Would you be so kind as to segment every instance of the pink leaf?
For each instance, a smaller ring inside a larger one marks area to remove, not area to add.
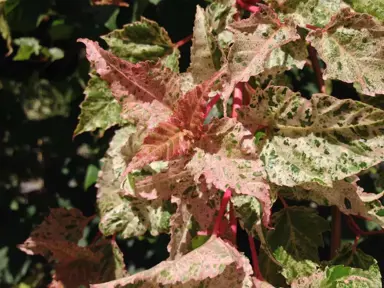
[[[137,101],[150,102],[157,100],[171,107],[180,94],[178,75],[162,65],[160,61],[156,63],[146,62],[141,62],[136,64],[120,59],[110,52],[106,51],[100,47],[98,43],[87,39],[79,39],[78,41],[84,43],[86,46],[88,60],[91,62],[92,66],[100,76],[110,84],[111,90],[116,99],[124,102],[134,102],[135,98]]]

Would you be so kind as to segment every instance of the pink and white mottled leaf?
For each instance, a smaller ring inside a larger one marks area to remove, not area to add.
[[[252,269],[247,258],[240,254],[236,249],[219,238],[212,237],[208,242],[177,260],[171,261],[165,261],[150,269],[125,278],[101,284],[91,285],[92,288],[127,288],[133,285],[138,288],[154,288],[159,286],[179,288],[184,287],[197,287],[198,285],[209,288],[218,287],[228,287],[239,288],[252,287],[252,278],[251,280]]]

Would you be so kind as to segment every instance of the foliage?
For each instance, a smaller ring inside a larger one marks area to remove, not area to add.
[[[39,254],[56,263],[51,287],[87,285],[94,287],[265,287],[382,287],[378,261],[356,248],[360,236],[367,235],[353,222],[354,216],[362,217],[384,228],[382,194],[364,192],[357,182],[366,172],[384,161],[384,111],[377,105],[324,93],[303,96],[285,76],[300,75],[307,69],[316,75],[319,91],[325,91],[324,80],[352,83],[363,99],[383,95],[384,27],[381,18],[356,1],[269,1],[256,5],[254,1],[217,0],[196,9],[191,52],[191,62],[186,72],[179,68],[180,44],[174,44],[165,29],[154,21],[144,18],[102,36],[108,47],[83,37],[77,40],[85,45],[86,56],[91,65],[90,76],[74,136],[86,132],[98,131],[101,136],[114,126],[115,133],[105,154],[97,181],[97,208],[101,238],[84,247],[77,244],[90,219],[77,210],[55,209],[19,248],[28,254]],[[133,275],[125,275],[123,257],[115,240],[116,235],[124,239],[163,234],[171,235],[168,246],[169,258],[152,268]],[[321,206],[332,205],[348,216],[356,237],[354,244],[338,250],[337,255],[325,262],[318,249],[324,247],[324,235],[331,229],[326,219],[302,200],[309,201]],[[249,235],[253,270],[248,259],[236,245],[237,220]],[[21,44],[15,60],[28,59],[44,50],[37,41],[32,41],[22,50]],[[126,5],[125,1],[94,1],[95,5],[106,4]],[[261,242],[258,262],[253,236]],[[327,67],[322,74],[319,62]],[[296,205],[288,205],[285,199],[290,199]],[[312,67],[305,66],[308,56]]]

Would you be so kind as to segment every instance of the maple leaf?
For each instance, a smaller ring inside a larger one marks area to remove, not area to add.
[[[169,227],[169,219],[173,210],[169,201],[149,201],[142,199],[137,199],[130,197],[123,197],[124,192],[121,187],[121,175],[130,159],[134,156],[142,142],[142,134],[133,127],[129,126],[118,130],[110,143],[110,146],[103,161],[102,169],[97,184],[98,189],[97,194],[97,204],[99,212],[101,218],[99,226],[101,232],[105,235],[111,235],[118,233],[125,238],[144,235],[147,230],[154,235],[168,231]]]
[[[41,254],[49,259],[57,262],[55,269],[54,280],[49,287],[77,287],[80,285],[87,285],[101,281],[108,281],[125,275],[123,256],[115,243],[111,245],[110,241],[102,239],[89,246],[83,247],[78,246],[77,243],[83,236],[83,229],[93,217],[84,217],[80,211],[76,209],[67,210],[62,208],[51,209],[50,214],[41,225],[34,229],[30,236],[23,244],[19,245],[19,249],[30,255]]]
[[[212,185],[221,190],[225,190],[229,188],[233,189],[238,194],[244,194],[253,196],[257,198],[263,206],[263,224],[268,227],[272,204],[269,194],[269,187],[263,177],[264,170],[261,160],[257,159],[229,158],[224,155],[216,154],[213,155],[205,152],[197,148],[194,156],[191,161],[187,164],[187,168],[194,177],[196,183],[198,183],[200,176],[203,175],[207,184]]]
[[[125,121],[120,117],[121,107],[117,100],[114,99],[107,82],[101,79],[97,76],[91,73],[91,78],[88,83],[87,87],[84,92],[86,96],[84,101],[80,104],[81,111],[79,118],[79,122],[73,134],[76,135],[98,129],[102,132],[115,125],[122,125]]]
[[[230,287],[239,288],[252,287],[252,282],[251,278],[252,270],[248,260],[234,248],[219,238],[212,237],[208,242],[177,260],[171,261],[165,261],[150,269],[125,278],[101,284],[91,285],[92,288],[106,288],[119,287],[123,288],[135,285],[135,287],[159,287],[159,285],[177,287],[191,287],[199,284],[205,287]]]
[[[349,83],[354,83],[361,92],[367,95],[384,94],[384,84],[382,80],[382,76],[384,72],[384,50],[383,46],[384,38],[384,26],[378,21],[367,14],[361,14],[353,12],[349,9],[342,9],[331,21],[324,29],[313,31],[306,38],[318,52],[322,60],[326,63],[327,67],[323,76],[324,79],[337,79]]]
[[[363,188],[360,187],[356,184],[359,179],[356,175],[342,180],[335,181],[332,188],[319,185],[315,183],[308,183],[292,188],[282,187],[280,188],[281,194],[299,200],[308,200],[313,201],[320,205],[330,206],[335,204],[340,210],[340,211],[347,215],[351,215],[362,216],[375,222],[384,228],[384,219],[381,215],[380,211],[384,208],[378,200],[383,196],[384,192],[377,194],[364,192]]]
[[[114,30],[106,35],[102,36],[101,38],[106,41],[112,53],[125,60],[135,63],[142,61],[151,60],[157,61],[160,58],[168,57],[178,48],[175,48],[167,32],[154,21],[141,17],[140,21],[137,21],[123,26],[123,28]]]
[[[124,2],[124,0],[92,0],[92,2],[96,5],[115,5],[124,7],[128,7],[129,6],[128,3]]]
[[[175,101],[179,96],[178,75],[173,72],[169,69],[163,66],[161,62],[151,63],[153,62],[142,62],[135,64],[119,58],[110,52],[106,51],[100,47],[98,43],[87,39],[79,39],[78,41],[86,44],[87,57],[96,71],[102,79],[106,80],[110,85],[111,90],[115,98],[120,101],[135,101],[150,102],[157,100],[171,107]]]
[[[230,49],[228,57],[228,69],[231,78],[223,92],[224,99],[228,98],[234,87],[239,82],[247,82],[251,76],[255,76],[261,74],[265,69],[272,51],[290,42],[300,39],[300,37],[296,32],[296,27],[290,22],[281,24],[275,13],[267,8],[263,8],[266,13],[253,13],[250,18],[235,22],[227,28],[234,33],[234,42]]]
[[[158,199],[171,199],[171,196],[183,193],[187,188],[193,186],[194,183],[193,180],[189,174],[185,169],[185,165],[190,158],[185,159],[181,158],[169,162],[167,170],[154,175],[148,176],[141,180],[135,182],[134,186],[135,194],[136,194],[145,199],[151,200]]]
[[[342,100],[323,94],[314,94],[310,100],[300,97],[298,93],[294,93],[286,87],[269,86],[263,91],[257,90],[252,97],[251,104],[239,110],[239,119],[246,127],[255,123],[267,126],[268,138],[263,145],[260,157],[263,161],[270,181],[279,185],[292,186],[309,182],[315,182],[327,186],[332,186],[332,182],[355,174],[384,160],[384,137],[383,133],[384,121],[384,111],[363,103],[348,99]]]
[[[267,242],[273,252],[275,258],[282,266],[282,272],[288,283],[299,277],[308,276],[315,272],[319,266],[318,247],[324,245],[323,240],[322,233],[329,230],[329,225],[327,221],[321,217],[312,209],[305,207],[290,206],[281,210],[273,215],[274,229],[267,232]],[[262,251],[260,258],[262,273],[271,283],[277,286],[284,285],[284,280],[277,276],[280,268]]]
[[[286,0],[267,0],[266,2],[271,4],[273,9],[278,12],[279,16],[282,20],[289,19],[293,19],[299,26],[304,27],[308,24],[318,27],[322,27],[326,25],[334,15],[344,7],[349,7],[343,1],[339,0],[334,1],[310,0],[306,1]]]

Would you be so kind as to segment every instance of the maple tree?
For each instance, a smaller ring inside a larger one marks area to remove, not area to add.
[[[88,131],[104,131],[113,126],[119,126],[109,146],[98,181],[97,203],[102,237],[87,247],[78,247],[77,242],[88,220],[77,210],[52,210],[51,214],[19,248],[29,254],[40,254],[56,261],[56,272],[51,287],[86,285],[93,287],[280,287],[381,287],[381,278],[377,261],[357,248],[358,238],[367,234],[358,227],[353,217],[369,219],[384,228],[384,208],[380,201],[382,194],[367,193],[357,184],[359,173],[384,161],[384,110],[366,103],[349,99],[339,99],[324,93],[313,94],[309,100],[288,87],[281,78],[285,71],[310,65],[318,78],[318,91],[325,92],[324,80],[331,79],[352,83],[359,93],[373,97],[384,93],[384,28],[380,1],[371,1],[378,9],[353,1],[266,1],[216,0],[205,8],[197,7],[192,42],[190,67],[187,72],[179,73],[179,44],[173,44],[166,31],[153,21],[144,18],[102,37],[109,47],[105,51],[98,43],[87,39],[79,39],[86,47],[86,54],[92,70],[75,135]],[[168,247],[170,258],[151,269],[133,275],[125,275],[122,256],[113,238],[117,234],[126,239],[146,234],[169,233],[171,238]],[[319,261],[318,248],[324,246],[323,233],[330,230],[328,222],[313,209],[306,206],[289,206],[285,199],[306,200],[325,206],[333,206],[346,215],[356,236],[355,244],[339,247],[337,254],[328,261]],[[237,221],[248,234],[253,264],[236,247]],[[278,198],[284,207],[272,214],[272,207]],[[254,236],[261,242],[260,251],[255,251]],[[326,68],[323,72],[318,61],[324,61]],[[212,113],[214,106],[219,113]]]

